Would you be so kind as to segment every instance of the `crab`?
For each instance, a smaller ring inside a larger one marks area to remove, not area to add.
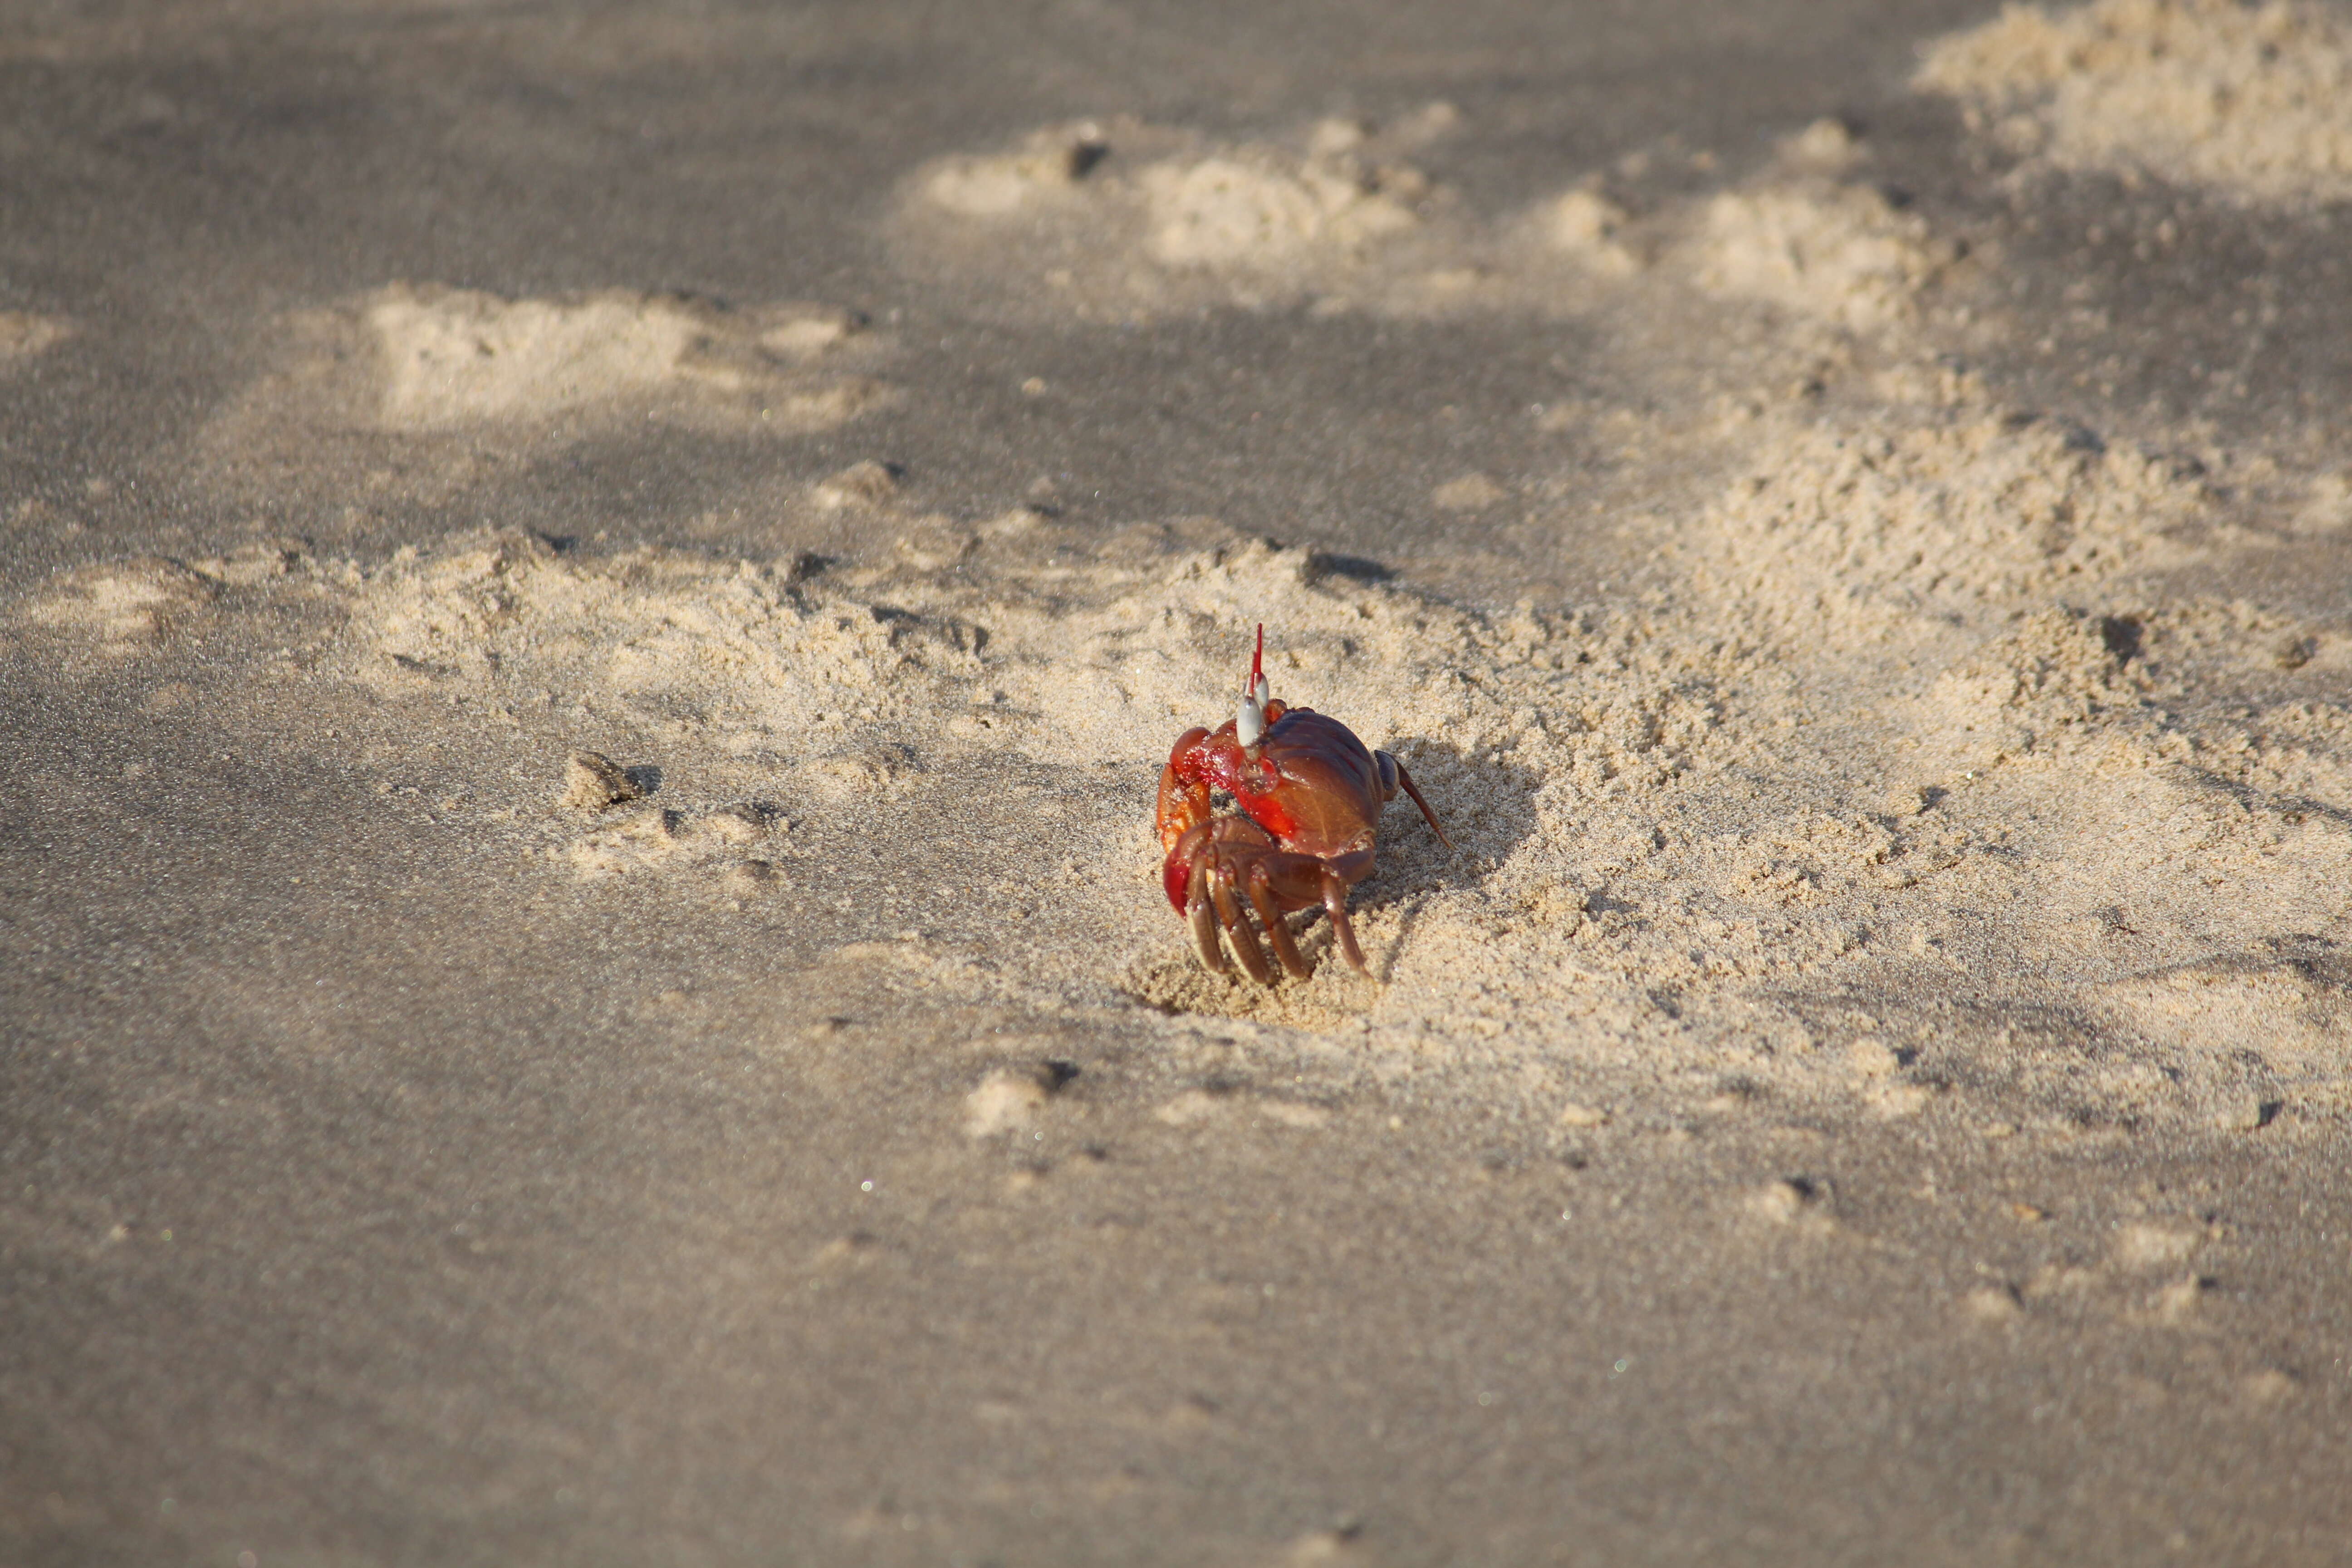
[[[1312,974],[1283,916],[1320,904],[1330,921],[1342,954],[1359,973],[1370,975],[1348,915],[1347,890],[1374,872],[1376,824],[1383,805],[1401,791],[1409,795],[1442,844],[1452,845],[1402,763],[1386,751],[1370,750],[1339,720],[1273,698],[1263,668],[1265,636],[1261,624],[1249,676],[1235,715],[1213,731],[1195,726],[1177,740],[1160,779],[1156,819],[1164,854],[1162,881],[1171,904],[1187,921],[1196,955],[1211,973],[1228,973],[1220,940],[1221,930],[1253,981],[1271,985],[1276,978],[1243,905],[1255,912],[1280,968],[1297,980]],[[1228,793],[1239,811],[1222,815],[1212,810],[1213,791]]]

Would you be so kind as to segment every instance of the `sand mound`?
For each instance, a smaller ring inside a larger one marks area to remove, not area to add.
[[[1635,224],[1624,208],[1595,190],[1578,187],[1536,206],[1529,226],[1538,242],[1549,252],[1570,259],[1597,275],[1625,278],[1640,270],[1644,262],[1628,242]]]
[[[2302,4],[2242,5],[2237,0],[2098,0],[2097,4],[2054,16],[2037,5],[2011,5],[1991,23],[1942,40],[1928,50],[1916,83],[1962,100],[1975,127],[1990,130],[2008,146],[2067,169],[2141,174],[2263,202],[2342,199],[2352,189],[2352,30],[2331,13]]]
[[[682,296],[614,290],[521,300],[430,285],[398,284],[287,319],[276,363],[206,426],[199,448],[220,487],[273,509],[306,501],[362,521],[368,506],[408,497],[431,502],[486,482],[552,446],[657,426],[743,437],[761,433],[791,437],[832,428],[896,402],[899,390],[875,374],[894,353],[890,342],[847,311],[810,304],[730,305]]]
[[[1244,539],[1176,556],[1148,570],[987,574],[982,585],[899,552],[895,568],[839,577],[651,548],[582,560],[533,537],[507,531],[458,543],[428,558],[408,554],[369,574],[352,624],[355,677],[390,694],[427,682],[515,687],[628,704],[680,732],[723,733],[733,752],[821,764],[858,736],[1016,750],[1054,763],[1156,765],[1183,727],[1221,713],[1245,652],[1244,628],[1262,619],[1270,626],[1269,666],[1280,689],[1325,691],[1370,744],[1425,734],[1454,750],[1495,752],[1547,725],[1591,732],[1595,768],[1613,773],[1659,745],[1657,701],[1642,697],[1622,716],[1608,702],[1535,706],[1535,692],[1581,680],[1607,642],[1603,632],[1554,617],[1525,618],[1497,628],[1467,613],[1325,572],[1312,553]],[[1481,643],[1516,638],[1515,673],[1468,679]],[[945,528],[941,519],[898,518],[896,525],[920,538]]]
[[[1811,177],[1718,194],[1706,204],[1690,258],[1700,287],[1720,296],[1758,301],[1857,331],[1877,331],[1908,318],[1916,293],[1952,259],[1949,246],[1937,244],[1923,219],[1896,211],[1875,189]]]
[[[893,613],[868,599],[823,590],[796,579],[793,568],[743,564],[715,569],[706,558],[649,548],[584,563],[563,555],[541,538],[509,531],[462,542],[426,559],[409,552],[371,576],[355,629],[366,652],[353,673],[383,689],[400,690],[421,679],[484,685],[519,681],[562,692],[583,692],[677,716],[674,721],[705,730],[724,723],[737,744],[800,756],[820,755],[830,740],[885,718],[934,710],[972,676],[974,632],[949,619]]]
[[[1706,295],[1769,306],[1799,323],[1818,323],[1856,333],[1882,333],[1914,321],[1918,296],[1958,259],[1958,247],[1935,235],[1920,216],[1901,210],[1881,189],[1855,177],[1870,149],[1841,121],[1825,119],[1781,140],[1771,161],[1746,184],[1703,199],[1691,213],[1669,215],[1664,221],[1680,233],[1669,247],[1682,275]]]
[[[1770,468],[1735,487],[1711,511],[1698,536],[1703,580],[1749,619],[1808,628],[1850,646],[1885,636],[1905,623],[1963,625],[2029,595],[2085,587],[2129,570],[2148,570],[2178,559],[2185,548],[2170,537],[2204,515],[2212,499],[2194,464],[2164,455],[2106,447],[2094,433],[2064,422],[1977,408],[1945,410],[1926,423],[1887,430],[1804,429],[1774,454]]]
[[[1467,310],[1574,310],[1591,309],[1667,255],[1677,262],[1667,283],[1855,331],[1879,331],[1909,318],[1915,297],[1954,260],[1956,250],[1874,188],[1844,178],[1867,152],[1843,126],[1825,121],[1790,138],[1770,167],[1750,185],[1634,216],[1590,177],[1522,212],[1481,221],[1414,167],[1406,155],[1452,125],[1450,115],[1430,112],[1381,131],[1326,121],[1289,141],[1225,144],[1192,132],[1124,120],[1043,128],[1011,152],[945,158],[917,171],[903,186],[892,226],[895,255],[911,272],[986,293],[1011,310],[1119,320],[1221,307],[1269,309],[1309,301],[1316,309],[1429,316]]]
[[[1309,552],[1237,539],[1130,565],[1034,571],[978,549],[950,572],[911,563],[836,576],[649,550],[582,560],[526,538],[491,536],[369,573],[354,595],[345,671],[386,695],[465,693],[483,706],[536,707],[630,726],[648,752],[730,762],[788,812],[857,820],[885,796],[920,790],[1008,754],[1127,784],[1137,804],[1055,847],[1076,865],[1120,868],[1103,899],[1145,975],[1181,933],[1155,906],[1148,797],[1167,748],[1182,729],[1227,707],[1255,620],[1268,622],[1276,689],[1339,714],[1370,742],[1400,749],[1443,811],[1467,868],[1500,863],[1528,834],[1527,795],[1536,777],[1556,775],[1603,795],[1650,787],[1683,768],[1714,726],[1704,668],[1608,618],[1525,612],[1495,620],[1326,572]],[[692,825],[640,804],[625,822],[573,828],[552,853],[582,873],[705,868],[725,858],[694,847]],[[1378,905],[1366,908],[1365,933],[1377,944],[1395,938],[1404,905],[1458,878],[1423,827],[1392,815]],[[1361,1016],[1362,983],[1335,972],[1315,984],[1348,993],[1334,1020]],[[1253,1010],[1274,999],[1223,987],[1225,1007]],[[940,519],[899,518],[912,532],[938,531]]]
[[[890,340],[848,311],[796,302],[730,307],[704,298],[613,290],[546,299],[513,299],[425,284],[396,284],[287,318],[271,367],[209,422],[196,448],[215,487],[258,508],[307,513],[312,533],[362,531],[380,505],[441,503],[565,446],[656,427],[738,437],[825,431],[895,403],[902,394],[877,373],[895,354]]]
[[[1338,310],[1360,304],[1407,309],[1414,297],[1448,289],[1444,272],[1458,262],[1464,239],[1452,200],[1408,162],[1404,154],[1446,130],[1451,114],[1439,106],[1379,131],[1327,120],[1291,141],[1225,144],[1194,132],[1123,119],[1042,128],[1011,152],[943,158],[917,171],[905,184],[893,226],[897,253],[910,269],[992,287],[1005,301],[1090,319],[1132,319],[1214,306],[1268,307],[1317,299]]]
[[[594,408],[728,420],[791,433],[829,427],[875,405],[884,394],[876,383],[819,368],[855,345],[860,324],[843,313],[793,307],[738,311],[687,298],[611,291],[569,299],[509,300],[474,290],[394,287],[366,301],[359,310],[382,370],[375,417],[389,431],[428,432],[482,423],[542,421]]]

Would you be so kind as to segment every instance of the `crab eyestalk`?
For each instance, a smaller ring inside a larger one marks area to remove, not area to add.
[[[1244,750],[1256,748],[1265,736],[1267,727],[1261,700],[1254,691],[1244,696],[1238,706],[1235,721],[1235,739]]]
[[[1270,686],[1262,669],[1264,637],[1263,625],[1259,624],[1252,670],[1236,712],[1235,738],[1244,749],[1255,748],[1262,742],[1267,728],[1264,710],[1270,696]]]

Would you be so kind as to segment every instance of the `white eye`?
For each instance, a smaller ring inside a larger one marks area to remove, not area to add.
[[[1251,694],[1256,705],[1262,710],[1270,700],[1270,682],[1261,672],[1255,679]]]
[[[1251,698],[1244,698],[1238,707],[1236,717],[1236,739],[1244,748],[1255,747],[1262,741],[1267,728],[1262,708]]]

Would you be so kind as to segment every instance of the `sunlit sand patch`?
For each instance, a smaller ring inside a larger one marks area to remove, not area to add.
[[[554,448],[647,430],[794,437],[836,427],[897,403],[903,392],[881,374],[897,353],[890,339],[851,312],[811,303],[728,304],[693,297],[614,289],[520,300],[430,284],[396,283],[337,303],[288,315],[270,366],[206,426],[196,449],[221,490],[274,509],[307,505],[362,523],[373,507],[471,493]]]
[[[2213,518],[2212,493],[2196,465],[2173,455],[2109,445],[2087,428],[1964,401],[1921,418],[1864,430],[1825,426],[1795,431],[1754,477],[1733,486],[1696,534],[1694,570],[1715,595],[1738,604],[1743,617],[1826,634],[1853,646],[1901,629],[1975,622],[2029,595],[2081,591],[2129,572],[2153,570],[2188,559],[2190,546],[2177,535]]]
[[[789,838],[790,824],[779,810],[763,803],[746,802],[702,812],[649,805],[625,810],[588,828],[555,854],[584,879],[595,879],[647,871],[705,873],[716,870],[732,873],[726,885],[734,892],[777,890],[791,885],[791,877],[779,862],[800,856]]]
[[[1909,319],[1916,296],[1952,263],[1957,252],[1870,185],[1844,177],[1864,153],[1850,132],[1829,121],[1791,137],[1780,158],[1749,185],[1634,217],[1590,176],[1524,211],[1480,220],[1412,164],[1409,154],[1452,125],[1451,117],[1424,115],[1385,129],[1328,120],[1291,138],[1229,145],[1185,130],[1119,120],[1045,127],[1008,152],[950,156],[917,170],[904,184],[893,223],[895,249],[904,266],[997,296],[1007,308],[1097,319],[1140,318],[1213,307],[1264,309],[1310,301],[1317,310],[1441,317],[1470,310],[1558,311],[1591,309],[1664,255],[1676,258],[1675,282],[1728,300],[1759,302],[1846,331],[1877,332]]]
[[[156,643],[173,629],[210,610],[221,584],[182,563],[161,557],[147,557],[97,564],[61,574],[22,604],[11,617],[18,626],[68,637],[78,648],[105,659],[120,658]]]
[[[1054,958],[1155,1007],[1330,1033],[1371,1028],[1459,1062],[1515,1060],[1572,1034],[1609,1061],[1678,1048],[1775,1092],[1836,1095],[1878,1115],[1942,1115],[1937,1081],[1823,1070],[1805,1050],[1807,997],[1844,987],[1978,986],[2066,1005],[2235,933],[2242,943],[2342,922],[2347,867],[2307,830],[2279,836],[2291,799],[2352,810],[2352,750],[2323,703],[2254,721],[2181,709],[2206,679],[2323,678],[2325,650],[2283,671],[2271,623],[2143,604],[2133,583],[2190,551],[2221,503],[2195,470],[1965,400],[1886,429],[1794,431],[1695,527],[1682,595],[1654,606],[1475,610],[1322,569],[1311,552],[1244,538],[1034,565],[1028,540],[906,511],[887,489],[859,502],[877,528],[931,542],[840,571],[636,550],[590,558],[522,536],[488,535],[371,570],[353,593],[342,668],[383,692],[462,690],[627,713],[667,755],[760,760],[795,814],[850,813],[1007,754],[1045,769],[1125,769],[1140,801],[1181,730],[1222,716],[1262,619],[1275,689],[1402,754],[1458,845],[1450,855],[1407,813],[1384,817],[1379,873],[1352,897],[1374,979],[1337,962],[1321,920],[1299,921],[1316,976],[1267,988],[1202,972],[1160,891],[1148,810],[1077,821],[1055,854],[1112,874],[1088,883],[1125,952]],[[692,818],[643,810],[626,825],[588,828],[569,862],[589,874],[667,874],[769,851],[709,843]],[[2070,1078],[2022,1049],[2002,1072],[2053,1100],[2089,1094],[2119,1117],[2210,1114],[2131,1079]],[[2122,904],[2146,941],[2080,934],[2081,911]],[[2198,778],[2226,757],[2252,807],[2229,806]]]
[[[1640,270],[1644,262],[1627,242],[1633,222],[1625,209],[1599,191],[1579,187],[1538,205],[1530,218],[1533,234],[1551,251],[1572,258],[1602,276],[1629,276]]]
[[[1208,973],[1186,945],[1140,959],[1131,966],[1123,983],[1131,994],[1147,1005],[1166,1012],[1233,1017],[1319,1031],[1333,1031],[1360,1024],[1376,1007],[1381,995],[1377,980],[1357,974],[1338,953],[1327,923],[1318,918],[1301,928],[1300,917],[1290,917],[1302,956],[1316,967],[1314,974],[1305,983],[1286,979],[1276,986],[1258,986],[1235,964],[1225,975]],[[1386,955],[1381,939],[1393,940],[1397,922],[1359,908],[1351,910],[1360,942],[1367,943],[1367,959],[1378,966]],[[1378,881],[1361,885],[1357,897],[1378,896]]]
[[[2238,0],[2098,0],[2097,4],[2060,12],[2037,5],[2009,5],[1995,20],[1940,40],[1927,50],[1916,85],[1957,98],[1966,106],[1971,125],[2011,150],[2066,169],[2146,175],[2252,201],[2341,200],[2352,187],[2352,30],[2334,12],[2302,3],[2241,4]]]
[[[1884,195],[1866,186],[1809,180],[1721,193],[1707,203],[1693,255],[1697,279],[1705,289],[1725,297],[1759,301],[1861,332],[1879,331],[1906,318],[1917,291],[1951,260],[1949,247],[1937,244],[1923,219],[1894,210]]]
[[[837,425],[886,399],[887,388],[826,362],[863,358],[860,324],[841,312],[795,306],[735,311],[688,298],[613,291],[551,300],[509,300],[472,290],[394,287],[364,304],[361,316],[382,370],[375,415],[383,428],[426,433],[484,422],[540,421],[595,407],[631,408],[799,432]]]
[[[1120,118],[1041,128],[1011,151],[949,156],[916,171],[905,184],[893,225],[895,247],[905,265],[989,289],[1009,306],[1100,319],[1142,318],[1212,306],[1273,307],[1317,298],[1332,306],[1399,304],[1462,256],[1455,203],[1411,163],[1408,154],[1451,127],[1451,112],[1436,106],[1383,129],[1327,120],[1289,139],[1225,144],[1189,131]]]
[[[21,311],[0,311],[0,373],[34,359],[73,335],[73,324],[68,318]]]
[[[2345,1100],[2339,1047],[2352,1023],[2352,971],[2328,948],[2306,943],[2272,943],[2262,949],[2116,982],[2099,989],[2101,1003],[2166,1057],[2167,1080],[2216,1127],[2241,1131],[2259,1131],[2299,1100],[2304,1110],[2334,1110]]]
[[[2352,725],[2326,686],[2342,659],[2334,641],[2255,611],[2162,597],[2152,572],[2193,558],[2231,502],[2198,468],[1998,408],[1964,386],[1859,427],[1819,421],[1761,426],[1751,472],[1683,531],[1678,584],[1647,603],[1473,607],[1332,569],[1313,552],[1186,522],[1102,538],[1036,515],[978,524],[909,510],[886,469],[845,470],[829,482],[875,540],[855,562],[729,560],[657,548],[585,552],[509,530],[367,565],[300,561],[240,592],[329,594],[345,611],[324,671],[384,700],[580,716],[585,742],[728,782],[588,808],[552,805],[564,751],[551,758],[540,864],[588,883],[796,889],[799,846],[1019,768],[1090,803],[1056,819],[1050,862],[1022,862],[1058,907],[1018,910],[993,984],[1089,994],[1363,1042],[1376,1058],[1512,1070],[1572,1045],[1594,1073],[1686,1072],[1697,1117],[1783,1099],[1830,1098],[1869,1115],[1937,1118],[1979,1089],[2110,1122],[2245,1121],[2278,1096],[2220,1070],[2166,1088],[2162,1013],[2200,956],[2351,935],[2340,821],[2352,812]],[[1457,845],[1449,854],[1408,811],[1385,814],[1378,872],[1351,896],[1372,977],[1337,961],[1324,921],[1297,920],[1315,976],[1266,988],[1202,971],[1160,890],[1150,786],[1178,733],[1226,714],[1261,620],[1275,692],[1332,715],[1406,761]],[[130,637],[210,601],[143,567],[119,584],[62,580],[33,603],[48,634],[108,639],[116,598]],[[1984,1017],[1925,1036],[1974,1041],[1963,1071],[1878,1026],[1840,1025],[1856,994],[1894,1014],[1961,994]],[[2074,1018],[2114,1042],[2111,1067],[2005,1029],[2003,1008]],[[2326,1096],[2341,1070],[2316,1058],[2276,1070],[2288,1100]],[[775,802],[794,826],[716,811],[736,798]],[[1109,777],[1129,781],[1132,812],[1095,809]],[[2326,990],[2277,1005],[2332,1019]],[[920,984],[953,989],[965,970],[931,964]],[[1892,1040],[1864,1071],[1847,1042]]]
[[[1822,325],[1858,335],[1885,334],[1914,322],[1921,296],[1951,268],[1961,252],[1915,213],[1899,209],[1877,185],[1862,176],[1870,149],[1841,121],[1824,119],[1782,140],[1772,160],[1750,180],[1702,200],[1695,212],[1674,220],[1684,231],[1670,253],[1700,291],[1718,298],[1768,306],[1803,326]]]

